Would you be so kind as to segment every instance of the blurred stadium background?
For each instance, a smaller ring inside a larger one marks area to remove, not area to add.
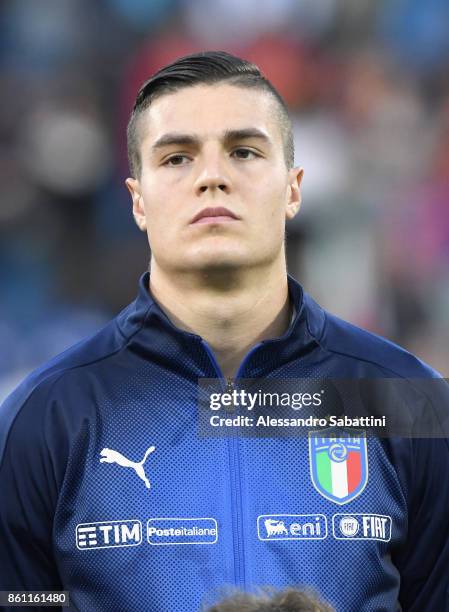
[[[289,269],[313,296],[327,308],[342,317],[402,344],[449,377],[449,3],[445,0],[201,0],[38,0],[3,0],[0,10],[0,199],[0,399],[31,369],[99,327],[135,297],[137,279],[149,262],[146,238],[132,222],[129,197],[122,180],[127,176],[125,126],[138,86],[156,69],[180,55],[204,49],[223,49],[257,62],[289,103],[295,123],[296,161],[305,168],[302,212],[288,228]]]

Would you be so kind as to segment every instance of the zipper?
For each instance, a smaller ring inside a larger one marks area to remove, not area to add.
[[[227,438],[228,455],[230,468],[232,516],[234,559],[234,569],[235,581],[238,587],[244,589],[246,585],[244,554],[243,511],[241,478],[240,473],[241,468],[240,463],[239,440],[238,436],[233,435]],[[216,373],[221,382],[223,390],[229,393],[234,391],[236,381],[240,378],[245,364],[261,343],[256,344],[247,354],[244,358],[238,369],[234,380],[230,377],[225,377],[222,372],[209,345],[202,339],[202,343],[208,355]]]
[[[229,455],[231,468],[231,483],[232,517],[234,549],[234,563],[235,583],[242,589],[246,587],[245,572],[244,549],[243,516],[243,512],[240,457],[239,447],[238,430],[237,433],[227,438]],[[230,378],[227,379],[227,390],[232,393],[235,388],[235,382]]]

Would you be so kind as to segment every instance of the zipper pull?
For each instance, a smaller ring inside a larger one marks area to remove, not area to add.
[[[231,377],[227,377],[226,382],[226,393],[230,394],[232,395],[235,388],[235,385],[233,380]],[[236,407],[232,402],[230,405],[226,407],[226,411],[229,412],[234,412],[236,408]]]

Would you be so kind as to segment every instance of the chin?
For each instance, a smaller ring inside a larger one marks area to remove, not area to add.
[[[247,258],[243,259],[235,256],[225,257],[211,257],[209,254],[209,257],[199,259],[191,263],[190,270],[194,270],[205,273],[224,272],[229,272],[240,269],[248,263]]]
[[[248,251],[241,243],[239,244],[233,241],[233,244],[223,244],[213,243],[199,245],[191,249],[186,249],[182,260],[191,270],[221,270],[219,269],[227,270],[247,265],[248,261],[252,259],[251,255]]]

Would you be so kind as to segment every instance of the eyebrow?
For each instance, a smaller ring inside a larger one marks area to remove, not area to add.
[[[165,134],[162,136],[153,144],[151,148],[154,152],[160,149],[171,145],[186,146],[199,146],[201,141],[197,136],[186,133],[178,133],[174,132]],[[271,145],[271,140],[266,133],[256,128],[245,128],[241,129],[227,130],[223,133],[222,139],[225,144],[228,144],[235,141],[255,138],[263,141],[267,144]]]

